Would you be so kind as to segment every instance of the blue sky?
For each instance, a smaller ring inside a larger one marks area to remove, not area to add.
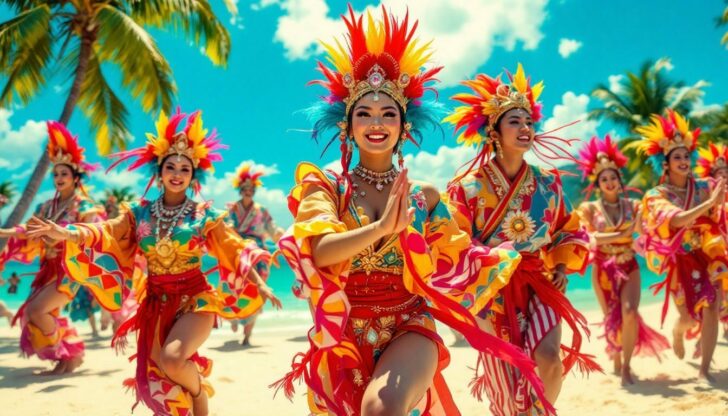
[[[669,77],[692,84],[703,80],[711,84],[705,89],[704,106],[723,104],[728,96],[728,51],[718,43],[726,28],[715,28],[715,19],[726,5],[720,0],[702,1],[699,8],[691,1],[638,1],[615,0],[610,2],[525,0],[418,0],[409,4],[411,16],[420,19],[421,38],[434,38],[435,61],[446,66],[441,77],[440,99],[451,107],[450,95],[461,90],[456,81],[483,72],[494,75],[521,62],[535,80],[544,79],[544,129],[580,118],[597,103],[588,94],[597,84],[614,82],[627,70],[636,71],[646,59],[670,58]],[[201,109],[207,126],[216,127],[229,148],[203,195],[221,206],[237,197],[225,175],[244,160],[254,160],[274,173],[264,179],[264,188],[259,193],[260,202],[268,205],[281,226],[291,223],[285,204],[285,195],[292,184],[292,172],[298,162],[306,159],[324,165],[338,158],[334,148],[320,160],[320,147],[298,130],[310,127],[298,111],[316,100],[323,91],[318,87],[305,87],[306,82],[317,77],[315,62],[320,55],[315,42],[345,31],[337,16],[347,9],[344,1],[327,0],[239,0],[239,16],[234,20],[219,1],[216,10],[231,32],[233,47],[227,69],[213,67],[201,52],[170,33],[154,32],[160,47],[172,66],[179,91],[177,102],[186,110]],[[0,110],[0,177],[12,179],[21,190],[45,140],[43,121],[59,116],[68,86],[64,77],[51,77],[44,93],[28,106]],[[412,176],[442,185],[473,151],[458,149],[448,128],[444,140],[437,133],[426,138],[421,150],[405,148]],[[152,130],[154,117],[143,113],[137,103],[122,94],[131,113],[129,129],[137,139],[131,146],[141,145],[144,133]],[[137,182],[140,191],[147,178],[121,171],[92,179],[95,191],[126,182]],[[77,110],[69,127],[89,147],[92,160],[98,161],[86,118]],[[567,135],[586,139],[594,133],[609,133],[614,126],[588,121],[571,128]],[[39,198],[48,198],[52,193],[50,181],[46,181]],[[354,1],[354,8],[359,11],[378,2]],[[396,11],[405,9],[406,1],[385,2]],[[0,7],[0,21],[12,16],[7,9]]]

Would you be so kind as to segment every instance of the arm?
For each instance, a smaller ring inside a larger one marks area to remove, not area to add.
[[[0,228],[0,238],[4,238],[17,237],[22,235],[24,231],[24,229],[20,226],[18,227],[3,229]]]
[[[720,207],[724,203],[725,197],[725,181],[721,179],[712,191],[710,197],[705,201],[691,209],[683,211],[673,216],[670,222],[670,227],[676,229],[690,226],[700,217],[708,213],[711,208],[716,207]]]
[[[407,172],[405,168],[397,178],[392,187],[382,218],[366,226],[345,232],[328,234],[315,238],[312,243],[312,255],[316,267],[326,267],[346,261],[357,255],[367,247],[385,236],[400,233],[411,221],[415,210],[409,209],[409,185],[407,179]],[[310,193],[320,191],[314,187]]]

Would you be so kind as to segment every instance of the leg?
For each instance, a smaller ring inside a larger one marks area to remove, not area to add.
[[[55,310],[63,308],[69,301],[68,296],[58,291],[54,285],[50,284],[40,289],[40,293],[27,305],[25,313],[29,321],[39,328],[46,334],[52,333],[56,328],[56,322],[55,317],[50,313]]]
[[[559,395],[563,380],[563,367],[560,356],[561,334],[561,327],[560,324],[550,331],[542,340],[534,352],[534,359],[537,365],[539,375],[544,384],[544,392],[547,399],[554,405]]]
[[[628,281],[624,283],[620,294],[622,313],[622,329],[621,329],[623,365],[621,371],[622,385],[634,384],[630,371],[630,362],[636,343],[638,336],[638,308],[640,300],[640,277],[639,270],[634,270],[629,276]]]
[[[684,337],[685,332],[696,324],[696,323],[691,317],[685,305],[676,305],[679,315],[679,316],[675,323],[673,330],[673,349],[676,355],[679,359],[683,359],[685,354]]]
[[[420,334],[411,332],[403,335],[392,342],[386,349],[377,364],[371,380],[363,394],[361,416],[406,415],[409,411],[426,392],[431,383],[437,369],[438,357],[437,347],[433,341]],[[413,350],[418,353],[413,356]]]
[[[204,392],[200,375],[195,364],[188,360],[209,336],[214,323],[214,315],[201,313],[186,313],[173,326],[160,352],[159,363],[160,367],[170,379],[179,384],[193,395],[193,415],[198,416],[204,416],[208,414],[206,394]]]
[[[88,319],[92,330],[92,336],[95,338],[99,337],[99,334],[96,325],[95,316],[92,309],[88,309],[87,312]]]
[[[250,340],[252,333],[257,317],[257,315],[249,318],[248,317],[248,322],[244,325],[243,330],[243,339],[241,343],[241,345],[246,346],[250,346]]]
[[[716,380],[709,374],[710,366],[717,342],[719,325],[719,314],[718,301],[716,300],[708,306],[703,309],[702,316],[703,320],[700,340],[701,342],[701,350],[702,354],[699,374],[699,378],[704,379],[712,383]]]

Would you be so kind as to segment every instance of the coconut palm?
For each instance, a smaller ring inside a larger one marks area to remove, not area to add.
[[[15,193],[15,188],[11,181],[4,181],[0,183],[0,207],[4,206],[14,197]]]
[[[104,191],[104,197],[102,201],[105,205],[107,201],[108,201],[110,197],[113,197],[117,203],[130,202],[135,199],[135,195],[130,186],[125,186],[120,188],[114,188],[108,189]]]
[[[717,24],[719,27],[723,26],[728,25],[728,6],[726,6],[723,11],[721,15],[717,20]],[[721,45],[726,45],[728,48],[728,31],[722,36],[721,41]],[[726,0],[725,3],[728,3],[728,0]]]
[[[105,72],[108,66],[116,67],[115,78],[120,78],[122,87],[139,103],[145,112],[169,111],[176,91],[171,68],[146,28],[169,29],[184,35],[186,40],[200,48],[215,65],[225,65],[230,51],[229,33],[215,14],[207,0],[46,0],[0,0],[16,12],[14,17],[0,24],[0,71],[7,80],[0,94],[0,106],[8,107],[15,102],[26,104],[41,92],[47,83],[47,74],[66,73],[72,81],[58,121],[67,124],[76,106],[80,107],[96,134],[96,144],[100,154],[106,154],[113,149],[123,149],[130,134],[126,127],[127,109],[111,86]],[[49,157],[43,152],[22,195],[4,226],[14,226],[24,217],[49,167]]]
[[[703,88],[709,85],[703,80],[687,87],[683,82],[676,82],[669,79],[666,74],[666,70],[671,65],[668,59],[664,58],[653,62],[645,62],[637,74],[628,71],[616,86],[599,85],[592,91],[592,95],[600,100],[603,106],[590,111],[589,118],[608,121],[624,129],[627,133],[620,142],[620,147],[629,158],[628,168],[632,173],[631,186],[644,186],[654,183],[654,174],[642,156],[636,154],[634,148],[627,145],[639,139],[634,133],[634,129],[648,121],[651,114],[663,114],[666,109],[673,109],[686,116],[692,107],[704,94]]]
[[[694,118],[698,126],[702,127],[702,132],[699,138],[700,145],[704,147],[708,143],[724,143],[728,142],[728,104],[725,104],[718,109],[710,110],[698,115]]]

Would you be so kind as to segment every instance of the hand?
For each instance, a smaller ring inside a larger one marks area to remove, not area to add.
[[[563,293],[565,292],[568,283],[568,279],[564,270],[564,265],[558,265],[556,269],[552,275],[552,283],[557,289]]]
[[[71,236],[69,231],[50,220],[42,219],[33,215],[27,224],[27,236],[32,239],[36,239],[41,238],[45,240],[62,241],[69,240]]]
[[[711,198],[712,205],[720,207],[725,203],[726,183],[725,179],[720,178],[717,183],[711,194],[710,200]]]
[[[273,291],[270,287],[265,284],[258,287],[259,293],[264,300],[269,300],[272,305],[278,310],[282,309],[282,304],[280,300],[274,295]]]
[[[407,171],[405,168],[395,180],[392,186],[382,217],[378,221],[378,225],[383,235],[397,234],[406,228],[411,222],[414,215],[414,209],[409,207],[409,201],[410,185],[407,176]]]

